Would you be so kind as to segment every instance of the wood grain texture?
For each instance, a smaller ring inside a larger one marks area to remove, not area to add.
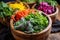
[[[50,37],[49,35],[48,40],[60,40],[60,33],[52,33],[54,34],[50,34]]]

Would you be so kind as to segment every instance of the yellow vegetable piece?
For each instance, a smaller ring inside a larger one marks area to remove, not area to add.
[[[9,4],[10,7],[14,9],[25,10],[26,8],[26,6],[21,2],[19,3]]]

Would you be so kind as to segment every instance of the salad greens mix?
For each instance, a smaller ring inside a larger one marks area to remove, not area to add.
[[[35,3],[37,1],[35,0],[21,0],[21,1],[29,3]]]
[[[12,8],[9,7],[7,3],[1,2],[0,3],[0,18],[10,17],[13,13],[13,12]]]
[[[23,32],[31,34],[29,33],[36,33],[41,31],[45,29],[48,25],[48,18],[44,15],[42,15],[44,14],[38,11],[37,10],[34,14],[34,12],[30,12],[28,16],[24,17],[20,17],[22,18],[14,23],[14,28],[17,30],[23,31]]]

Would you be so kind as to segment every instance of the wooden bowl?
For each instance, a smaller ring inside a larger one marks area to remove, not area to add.
[[[32,8],[32,6],[36,3],[29,3],[27,4],[31,7],[30,8]]]
[[[58,8],[57,6],[56,8],[56,12],[52,14],[48,15],[49,16],[51,17],[53,24],[56,20],[56,18],[58,14],[59,9]]]
[[[43,15],[47,16],[47,17],[49,21],[49,23],[47,27],[42,31],[38,33],[29,34],[23,33],[25,32],[19,31],[14,29],[14,24],[13,26],[14,22],[12,18],[10,21],[11,32],[15,39],[18,40],[47,40],[48,37],[51,31],[52,22],[50,17],[45,14]]]
[[[59,10],[57,6],[56,8],[56,12],[55,12],[52,14],[47,15],[50,16],[52,20],[52,24],[53,23],[56,21],[56,17],[58,13]],[[32,7],[33,10],[37,4],[34,4]]]

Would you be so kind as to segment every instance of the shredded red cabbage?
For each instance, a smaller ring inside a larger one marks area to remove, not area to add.
[[[55,11],[55,7],[54,7],[50,5],[46,2],[42,2],[38,5],[37,9],[42,11],[47,14],[53,14]]]

